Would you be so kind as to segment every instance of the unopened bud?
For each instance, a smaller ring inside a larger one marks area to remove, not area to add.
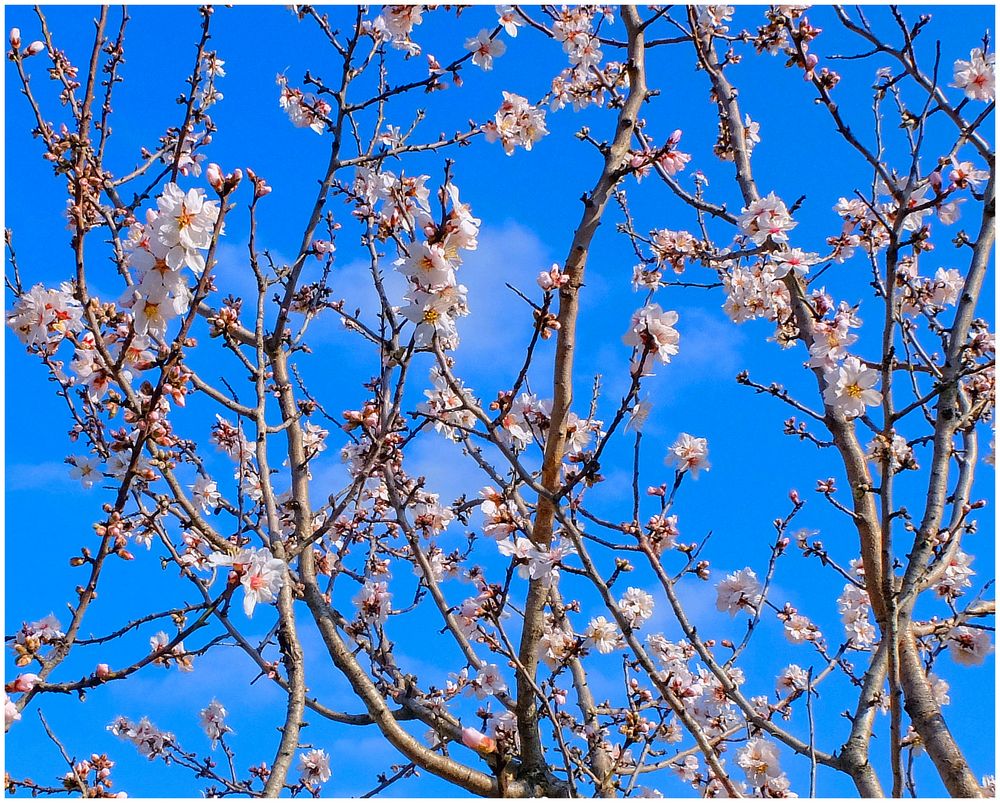
[[[494,740],[474,728],[464,728],[462,732],[462,742],[468,747],[484,754],[495,752],[496,748],[496,744]]]
[[[20,47],[21,41],[21,34],[19,28],[14,27],[10,29],[9,38],[9,42],[12,48],[17,49]]]
[[[24,53],[25,56],[33,56],[45,51],[45,46],[43,42],[36,40],[28,45],[28,46]]]
[[[206,170],[206,177],[210,186],[217,191],[221,191],[223,184],[223,175],[220,166],[215,162],[209,164]]]
[[[96,677],[104,679],[110,676],[111,672],[108,664],[104,663],[99,663],[95,669],[95,673]]]
[[[26,693],[31,691],[35,685],[40,679],[38,675],[31,673],[26,673],[19,676],[13,681],[7,684],[5,688],[6,692],[21,693]]]

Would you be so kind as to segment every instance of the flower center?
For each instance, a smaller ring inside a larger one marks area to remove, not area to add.
[[[176,218],[179,231],[182,230],[189,226],[194,222],[196,215],[187,209],[186,205],[182,203],[181,212]]]

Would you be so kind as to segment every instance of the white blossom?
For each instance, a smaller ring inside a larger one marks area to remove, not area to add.
[[[970,53],[970,58],[966,60],[958,59],[954,64],[954,77],[952,86],[963,89],[967,98],[974,100],[989,101],[993,100],[995,95],[995,53],[985,54],[981,48],[975,48]]]
[[[669,448],[666,460],[667,464],[676,464],[679,471],[690,473],[692,477],[696,478],[701,470],[709,471],[707,439],[694,437],[686,433],[681,433],[673,445]]]
[[[630,586],[619,600],[618,605],[622,612],[633,628],[639,628],[653,615],[654,607],[654,600],[652,596],[643,590]]]
[[[330,757],[323,749],[311,749],[300,756],[298,768],[302,782],[311,786],[317,786],[330,780],[332,776],[330,765]]]
[[[734,616],[741,610],[755,611],[760,604],[761,598],[762,586],[754,572],[749,568],[745,568],[730,574],[716,586],[717,594],[717,601],[716,605],[718,610],[727,612]]]

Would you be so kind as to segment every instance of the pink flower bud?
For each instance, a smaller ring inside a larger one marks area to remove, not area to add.
[[[242,181],[243,177],[243,172],[240,168],[236,168],[229,178],[232,180],[234,189]]]
[[[95,670],[95,675],[99,678],[103,679],[109,677],[111,673],[110,669],[108,664],[104,663],[99,663]]]
[[[24,693],[30,692],[39,680],[38,675],[31,673],[26,673],[19,676],[7,686],[7,690],[11,692]]]
[[[493,753],[496,749],[496,744],[494,740],[474,728],[464,728],[462,732],[462,740],[465,745],[481,753]]]
[[[221,191],[223,184],[223,175],[220,167],[217,163],[211,162],[206,169],[206,177],[210,186],[217,191]]]
[[[28,45],[24,55],[27,56],[32,56],[44,52],[45,46],[43,42],[36,40]]]
[[[19,28],[15,27],[10,30],[9,37],[9,41],[12,48],[17,49],[20,47],[21,41],[21,36]]]
[[[675,129],[667,140],[667,146],[673,146],[678,144],[681,139],[682,135],[682,129]]]

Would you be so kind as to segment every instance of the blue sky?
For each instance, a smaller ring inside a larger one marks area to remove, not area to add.
[[[787,493],[794,487],[809,501],[795,525],[815,530],[843,564],[857,554],[851,525],[812,492],[816,479],[843,475],[833,457],[780,434],[789,409],[738,386],[733,377],[744,367],[759,382],[779,381],[814,406],[817,392],[801,348],[784,352],[766,340],[772,328],[764,322],[734,326],[721,310],[722,292],[671,288],[659,291],[657,302],[680,313],[681,354],[645,386],[655,409],[643,436],[643,486],[670,480],[664,450],[682,430],[710,440],[712,470],[683,487],[677,508],[683,541],[712,534],[713,582],[746,564],[763,573],[773,533],[770,521],[788,511]],[[531,312],[503,286],[508,282],[532,293],[537,272],[563,260],[580,213],[580,194],[591,188],[601,166],[597,153],[571,135],[585,124],[598,139],[609,137],[613,120],[605,110],[563,111],[546,117],[550,134],[531,150],[511,157],[481,139],[455,153],[454,181],[483,224],[479,251],[468,255],[460,274],[473,314],[462,322],[456,370],[485,400],[511,384],[520,362]],[[262,204],[258,239],[279,261],[293,257],[328,154],[328,138],[291,126],[277,102],[276,73],[298,86],[304,70],[333,81],[337,61],[315,26],[276,6],[216,9],[211,45],[227,63],[208,158],[227,169],[249,165],[275,189]],[[62,458],[82,450],[65,439],[70,422],[41,370],[9,332],[6,337],[6,633],[51,611],[66,622],[65,603],[81,576],[66,563],[81,544],[90,544],[107,490],[85,491],[70,479]],[[221,650],[199,659],[192,675],[152,666],[132,681],[96,689],[85,700],[41,698],[42,709],[73,755],[108,752],[116,762],[117,785],[135,795],[197,795],[197,785],[182,771],[145,761],[104,729],[115,715],[148,716],[193,751],[207,749],[195,713],[215,696],[230,710],[237,752],[244,765],[272,759],[282,698],[262,680],[247,688],[255,673],[241,654]],[[761,124],[762,141],[753,154],[758,186],[791,202],[805,193],[792,243],[816,252],[841,226],[831,206],[871,182],[863,164],[839,138],[806,83],[778,57],[752,56],[729,71],[745,111]],[[194,7],[135,7],[106,166],[120,174],[179,117],[174,102],[192,60],[199,19]],[[31,115],[9,64],[6,75],[6,215],[26,283],[57,283],[72,275],[64,192],[30,137]],[[613,233],[618,213],[610,207],[589,260],[577,354],[577,411],[584,415],[590,380],[599,372],[606,393],[600,412],[608,420],[628,382],[629,349],[620,343],[631,313],[642,301],[629,289],[634,258],[627,240]],[[388,121],[406,128],[417,107],[429,112],[416,137],[428,141],[492,117],[506,89],[536,100],[566,63],[559,47],[522,30],[490,74],[467,65],[463,88],[401,98]],[[649,54],[649,83],[662,93],[646,112],[648,134],[657,142],[682,127],[682,147],[708,179],[710,199],[740,209],[731,166],[712,156],[716,122],[704,74],[694,73],[689,50],[670,46]],[[129,564],[112,564],[84,630],[97,635],[121,626],[123,610],[135,616],[194,598],[174,570],[161,571],[156,548]],[[314,328],[302,374],[332,411],[356,406],[378,359],[329,319]],[[937,671],[952,683],[949,723],[979,774],[994,772],[993,700],[994,661],[965,670],[942,658]],[[398,756],[375,732],[334,727],[315,717],[305,738],[351,764],[337,766],[328,793],[346,796],[364,793]],[[780,562],[773,601],[801,606],[835,645],[842,632],[834,602],[844,583],[793,552]],[[443,684],[460,662],[432,620],[417,617],[395,630],[398,663],[415,671],[424,686]],[[418,439],[407,468],[449,501],[486,483],[461,462],[460,449],[439,437]],[[994,21],[990,7],[910,8],[909,18],[925,10],[934,16],[927,37],[941,39],[943,66],[967,55]],[[491,7],[429,14],[413,37],[443,64],[460,54],[462,41],[496,20]],[[8,771],[42,781],[65,771],[30,710],[6,742]],[[329,206],[342,224],[332,286],[352,306],[370,307],[366,264],[346,207],[336,200]],[[771,692],[774,675],[788,663],[815,664],[813,652],[787,643],[773,621],[742,663],[755,695]],[[695,218],[653,178],[626,184],[638,230],[695,228]],[[843,78],[836,94],[852,127],[871,142],[870,86],[883,59],[837,62]],[[231,214],[219,256],[218,286],[246,293],[253,283],[246,261],[246,214],[242,208]],[[607,479],[591,502],[614,520],[626,518],[631,442],[619,441],[603,462]],[[84,64],[93,9],[54,6],[46,11],[54,36],[75,63]],[[822,281],[835,298],[862,303],[861,317],[877,321],[863,258],[830,268]],[[854,705],[850,687],[841,678],[825,687],[816,705],[825,750],[842,742],[849,724],[839,713]],[[741,636],[743,623],[715,612],[713,586],[690,582],[682,589],[700,629],[724,637]],[[99,659],[115,664],[141,655],[156,628],[142,629],[109,655],[79,650],[57,674],[61,680],[89,673]],[[225,460],[208,445],[209,407],[196,400],[174,417],[178,428],[204,443],[216,478],[230,480]],[[303,628],[312,691],[337,695],[344,687],[320,658],[316,632]],[[861,51],[861,45],[839,32],[829,9],[815,9],[809,20],[826,30],[813,47],[818,54]],[[989,507],[965,549],[976,556],[979,583],[992,576],[994,527]],[[119,294],[113,267],[98,256],[91,264],[92,292],[109,300]],[[342,480],[336,431],[324,456],[312,466],[320,485]],[[47,115],[60,120],[42,58],[27,62]],[[429,775],[393,786],[396,796],[455,793]],[[597,663],[596,695],[613,695],[621,664],[612,657]],[[540,347],[531,387],[547,398],[553,340]],[[27,7],[7,7],[6,26],[19,25],[26,42],[38,36],[38,22]],[[442,175],[442,156],[414,156],[402,165],[408,174]],[[941,267],[962,267],[948,241],[957,230],[934,226]],[[209,380],[237,369],[216,356],[191,359]],[[818,791],[825,796],[853,791],[846,779],[823,771]],[[406,63],[393,51],[389,65],[401,78],[424,73],[423,58]],[[785,756],[794,789],[804,794],[807,764]],[[763,20],[760,8],[739,8],[733,27],[754,27]],[[919,475],[900,479],[901,493],[919,511]],[[983,466],[973,496],[992,500],[993,470]],[[943,791],[926,767],[917,776],[922,795]],[[936,127],[926,148],[930,159],[950,144]],[[864,326],[858,350],[870,357],[878,330]],[[418,402],[429,361],[423,360],[409,392]],[[455,604],[473,591],[457,582],[444,587]],[[677,638],[663,603],[654,626]],[[261,636],[271,626],[270,611],[261,611],[252,623]],[[667,777],[654,783],[667,794],[687,791]],[[891,153],[903,136],[891,123],[886,131]],[[458,527],[441,544],[446,551],[463,541]],[[631,583],[652,589],[654,579],[638,571]],[[888,742],[886,727],[873,750],[884,758]],[[805,720],[800,709],[789,726],[801,736]],[[872,9],[872,20],[885,27],[887,9]],[[723,227],[711,228],[721,245],[732,235]],[[354,11],[337,7],[330,16],[347,21]],[[601,614],[594,602],[584,603],[584,616]]]

